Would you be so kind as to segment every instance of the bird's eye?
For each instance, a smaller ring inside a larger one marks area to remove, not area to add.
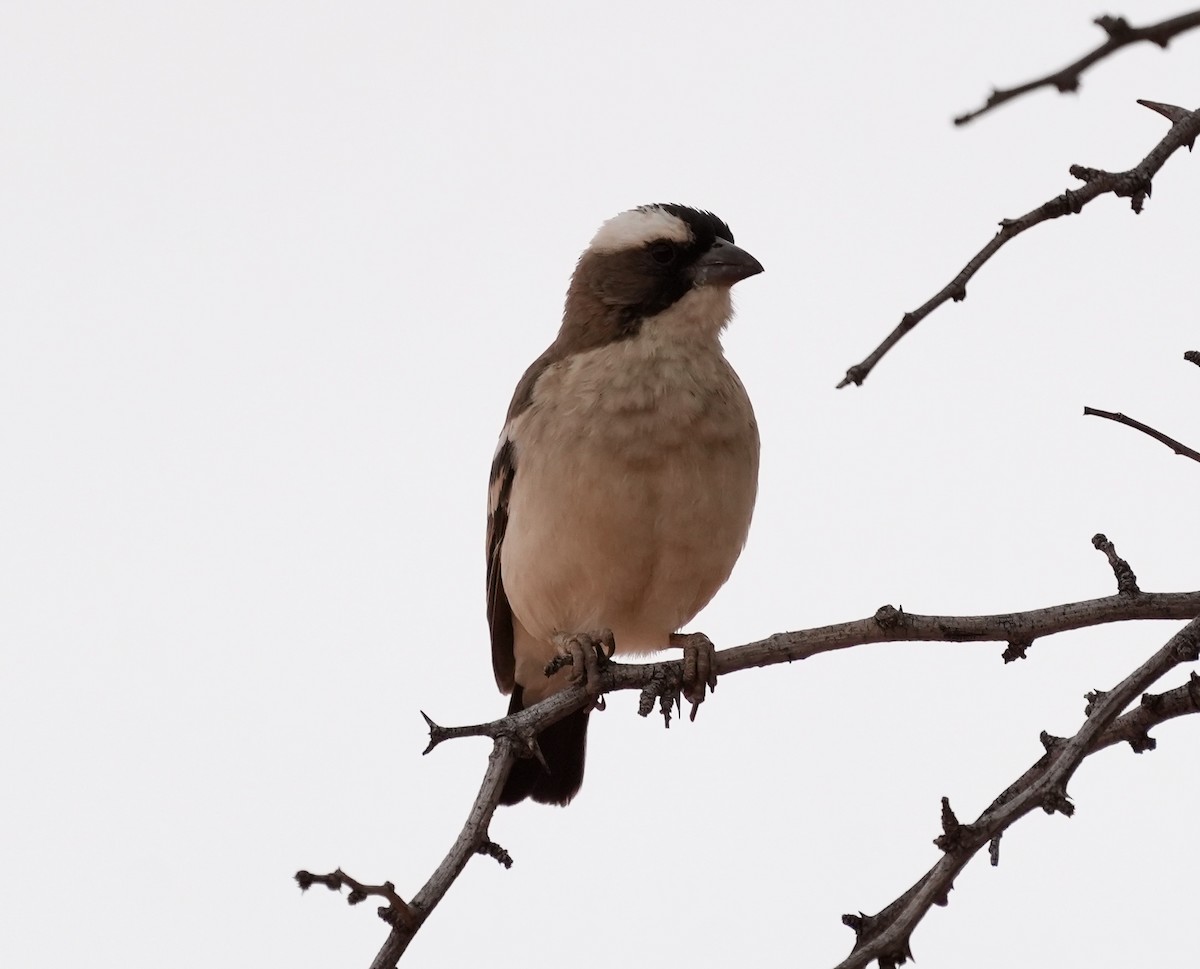
[[[676,247],[671,243],[663,241],[659,241],[652,244],[649,248],[650,255],[655,262],[664,266],[671,264],[675,260],[676,254]]]

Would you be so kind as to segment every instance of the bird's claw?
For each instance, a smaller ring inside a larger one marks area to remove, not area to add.
[[[573,685],[581,683],[594,698],[595,707],[602,710],[604,706],[600,693],[600,668],[609,661],[615,652],[615,639],[610,629],[605,629],[586,633],[557,633],[552,640],[558,654],[546,668],[546,676],[550,675],[568,664],[574,669],[567,679]]]
[[[683,660],[682,695],[691,703],[690,720],[694,721],[700,705],[705,700],[706,690],[714,693],[717,683],[717,674],[714,645],[704,633],[677,634],[671,636],[670,645],[684,649]]]

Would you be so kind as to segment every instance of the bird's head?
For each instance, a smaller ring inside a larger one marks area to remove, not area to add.
[[[575,343],[592,344],[635,336],[645,328],[668,328],[697,337],[715,339],[731,317],[730,286],[764,270],[758,260],[735,244],[730,226],[712,213],[676,204],[652,204],[628,210],[604,223],[580,258],[571,281],[564,314],[563,335],[570,335]]]

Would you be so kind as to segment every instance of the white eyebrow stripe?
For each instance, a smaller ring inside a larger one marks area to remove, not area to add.
[[[589,249],[596,252],[607,252],[637,248],[655,240],[665,239],[684,244],[692,241],[693,237],[690,229],[684,221],[659,207],[651,206],[626,211],[606,221],[600,228],[591,242]]]

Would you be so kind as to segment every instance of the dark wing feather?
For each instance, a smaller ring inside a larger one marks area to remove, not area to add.
[[[501,551],[508,522],[509,500],[517,467],[517,454],[510,432],[517,418],[532,404],[535,385],[542,374],[565,355],[557,340],[531,364],[518,383],[508,409],[504,431],[493,461],[490,477],[487,534],[487,613],[491,635],[493,663],[497,684],[503,694],[511,693],[515,684],[514,617],[504,587],[501,571]]]
[[[490,476],[486,552],[487,615],[490,629],[494,672],[499,689],[506,694],[512,691],[515,680],[514,634],[512,610],[504,589],[501,567],[501,551],[508,520],[508,502],[516,470],[514,446],[506,436],[495,454]]]

